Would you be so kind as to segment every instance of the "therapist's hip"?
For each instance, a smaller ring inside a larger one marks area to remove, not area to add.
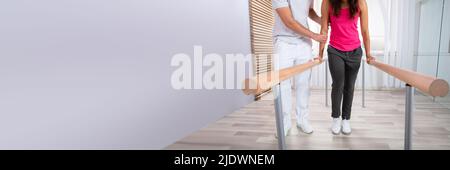
[[[278,55],[279,59],[284,60],[282,59],[293,60],[309,60],[313,58],[312,53],[312,40],[307,38],[290,37],[278,36],[274,38],[274,53]]]

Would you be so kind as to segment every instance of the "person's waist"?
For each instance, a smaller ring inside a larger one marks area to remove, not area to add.
[[[352,38],[354,37],[349,38],[345,38],[341,36],[333,37],[332,35],[330,38],[330,41],[335,42],[343,43],[348,44],[355,43],[359,43],[360,41],[359,37]]]
[[[275,34],[274,39],[278,39],[292,42],[307,42],[311,41],[311,38],[306,37],[297,35],[276,35]]]
[[[286,43],[299,45],[302,44],[307,44],[311,45],[312,44],[312,40],[310,38],[302,37],[290,37],[282,36],[279,36],[275,37],[275,42],[277,41],[281,41]]]
[[[359,49],[360,48],[362,48],[361,44],[357,44],[350,46],[351,45],[346,45],[336,44],[330,43],[328,47],[333,49],[341,53],[344,53],[353,52]]]

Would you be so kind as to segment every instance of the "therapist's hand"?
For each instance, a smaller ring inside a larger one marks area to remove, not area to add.
[[[323,35],[314,33],[311,38],[316,41],[322,43],[326,43],[327,39],[328,39],[328,36],[327,35]]]

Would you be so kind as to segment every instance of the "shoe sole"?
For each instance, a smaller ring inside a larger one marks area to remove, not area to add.
[[[352,132],[348,133],[343,132],[341,133],[347,136],[351,135]]]
[[[307,134],[309,135],[314,133],[314,131],[313,131],[309,133],[305,132],[301,127],[297,126],[297,127],[302,133]]]
[[[331,128],[330,131],[331,131],[333,135],[340,135],[342,131],[342,129],[340,129],[336,134]]]
[[[310,135],[314,133],[314,131],[313,131],[309,133],[305,132],[301,130],[302,133]]]

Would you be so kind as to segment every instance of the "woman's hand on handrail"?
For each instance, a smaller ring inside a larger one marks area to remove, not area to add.
[[[313,61],[318,60],[321,64],[323,61],[323,56],[320,56],[320,55],[316,57],[311,61]]]
[[[374,57],[370,54],[366,55],[366,60],[369,65],[371,61],[376,61],[376,58]]]

